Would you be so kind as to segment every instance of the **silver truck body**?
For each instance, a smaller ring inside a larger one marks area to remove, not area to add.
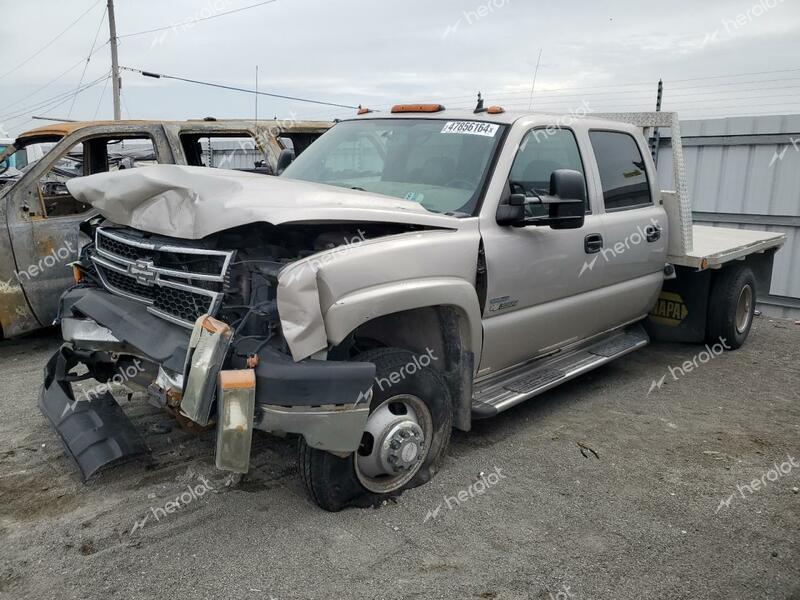
[[[289,360],[300,369],[342,366],[342,350],[355,340],[367,340],[383,348],[403,348],[419,356],[445,356],[433,366],[446,382],[454,426],[468,431],[471,419],[492,415],[648,343],[640,324],[664,302],[663,294],[687,310],[683,316],[660,315],[660,326],[674,327],[675,338],[706,339],[709,302],[718,297],[709,269],[724,269],[733,260],[748,262],[761,287],[768,280],[772,253],[784,242],[781,235],[693,227],[683,179],[679,131],[674,114],[614,115],[615,120],[582,117],[567,124],[557,115],[435,110],[429,113],[414,108],[389,116],[376,113],[361,116],[355,121],[441,121],[443,132],[494,137],[496,143],[473,214],[435,214],[422,207],[422,192],[412,191],[404,199],[373,192],[292,179],[293,169],[278,179],[176,166],[153,167],[145,172],[98,175],[72,180],[68,189],[79,200],[93,205],[108,221],[97,230],[98,256],[93,259],[108,293],[127,296],[103,274],[106,269],[141,278],[140,264],[104,247],[103,237],[119,230],[122,240],[141,248],[172,238],[181,244],[241,252],[249,249],[224,246],[232,234],[269,241],[306,235],[313,250],[288,250],[288,242],[269,252],[294,254],[279,262],[270,254],[247,259],[229,256],[230,264],[277,262],[274,274],[276,326],[285,349],[267,357],[256,351],[245,365],[255,372],[255,429],[302,434],[308,447],[354,461],[359,482],[371,493],[384,490],[362,472],[376,472],[372,456],[363,450],[365,428],[382,440],[365,401],[376,391],[369,361],[349,363],[361,371],[327,371],[341,389],[325,401],[299,398],[283,386],[283,376],[305,389],[288,367],[270,380],[285,396],[269,398],[265,361]],[[546,143],[555,132],[573,137],[582,173],[558,164],[561,149],[525,169],[553,171],[549,190],[526,192],[525,212],[552,203],[548,216],[501,217],[523,201],[513,194],[516,165],[530,143]],[[111,317],[90,298],[77,296],[64,319],[84,322],[86,335],[66,339],[69,352],[99,349],[91,340],[94,325],[108,331],[117,353],[136,353],[137,336],[123,314]],[[653,183],[658,181],[642,127],[672,125],[676,192],[661,193]],[[621,134],[639,156],[609,191],[608,172],[601,172],[597,133]],[[190,349],[185,370],[154,364],[165,397],[182,395],[194,367]],[[565,227],[561,207],[578,202],[553,193],[561,182],[577,178],[583,185],[581,214],[570,213]],[[740,336],[746,337],[756,294],[749,282],[733,310]],[[607,204],[628,179],[640,181],[636,206],[611,209]],[[399,461],[389,447],[407,450],[407,439],[416,439],[421,422],[404,425],[404,436],[385,439],[389,462]],[[150,261],[149,270],[157,286],[175,287]],[[707,290],[694,300],[684,288],[667,289],[676,276],[681,286]],[[246,366],[234,361],[207,371],[207,376]],[[348,241],[346,235],[364,227],[370,234]],[[237,334],[251,311],[233,321]],[[329,244],[326,228],[345,240]],[[420,443],[405,454],[416,456],[426,445]],[[193,339],[203,334],[200,320],[194,327]],[[251,226],[264,233],[248,237]],[[321,506],[339,506],[319,499]]]

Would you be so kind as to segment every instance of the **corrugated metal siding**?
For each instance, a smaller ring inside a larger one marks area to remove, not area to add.
[[[688,187],[693,203],[696,222],[718,226],[783,232],[787,235],[786,245],[776,255],[770,293],[773,297],[760,307],[765,313],[790,318],[800,318],[800,115],[786,115],[681,121]],[[662,142],[658,158],[659,183],[663,189],[672,189],[672,164],[668,131],[662,131]]]
[[[257,161],[264,161],[264,154],[256,148],[252,140],[248,138],[243,138],[239,140],[214,139],[211,143],[211,165],[218,168],[239,169],[252,169]],[[208,160],[209,149],[207,139],[201,142],[204,154],[204,161]]]

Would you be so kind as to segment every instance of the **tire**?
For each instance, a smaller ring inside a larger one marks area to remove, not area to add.
[[[443,376],[430,366],[423,365],[425,357],[399,348],[380,348],[359,354],[353,360],[361,362],[373,362],[376,366],[376,382],[387,381],[388,385],[373,385],[373,394],[370,406],[370,416],[360,449],[345,459],[309,446],[301,436],[299,443],[299,467],[302,479],[311,499],[324,510],[335,512],[350,506],[367,507],[376,505],[386,498],[398,496],[405,490],[427,483],[438,470],[450,440],[453,416],[450,394]],[[373,467],[372,458],[383,455],[380,451],[382,439],[401,441],[402,460],[417,461],[406,471],[391,475],[370,477],[362,465]],[[369,431],[386,414],[388,424],[380,431],[397,431],[397,437],[403,432],[392,423],[407,423],[416,418],[423,435],[417,436],[417,430],[410,430],[412,439],[422,439],[419,447],[406,438],[392,437],[375,439]],[[399,373],[406,374],[396,382],[389,383],[389,376]],[[391,411],[408,411],[395,416]],[[413,375],[409,367],[416,364]],[[415,448],[406,452],[407,445]]]
[[[708,343],[724,342],[724,346],[732,350],[738,349],[747,339],[752,324],[756,301],[756,293],[755,278],[751,268],[744,266],[724,268],[715,278],[712,284],[707,319],[706,337]]]

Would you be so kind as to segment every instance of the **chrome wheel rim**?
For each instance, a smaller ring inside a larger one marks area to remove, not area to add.
[[[752,314],[753,294],[751,286],[748,284],[743,287],[738,298],[735,320],[737,332],[741,334],[745,332],[750,322]]]
[[[387,493],[397,490],[410,481],[419,471],[427,456],[433,432],[432,416],[426,404],[416,396],[404,394],[391,397],[374,409],[368,418],[360,447],[354,455],[355,472],[360,483],[368,490],[375,493]]]

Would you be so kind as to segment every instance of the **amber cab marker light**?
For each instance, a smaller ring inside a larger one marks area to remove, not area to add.
[[[373,112],[371,109],[364,107],[360,107],[360,105],[357,111],[357,115],[361,115],[366,114]]]
[[[501,114],[505,112],[504,108],[503,108],[499,106],[491,106],[485,111],[489,114]]]
[[[73,278],[75,282],[76,283],[80,283],[82,275],[79,267],[78,266],[73,264],[72,266]]]
[[[440,104],[400,104],[392,107],[391,113],[404,113],[419,112],[428,113],[439,112],[445,110],[444,106]]]

